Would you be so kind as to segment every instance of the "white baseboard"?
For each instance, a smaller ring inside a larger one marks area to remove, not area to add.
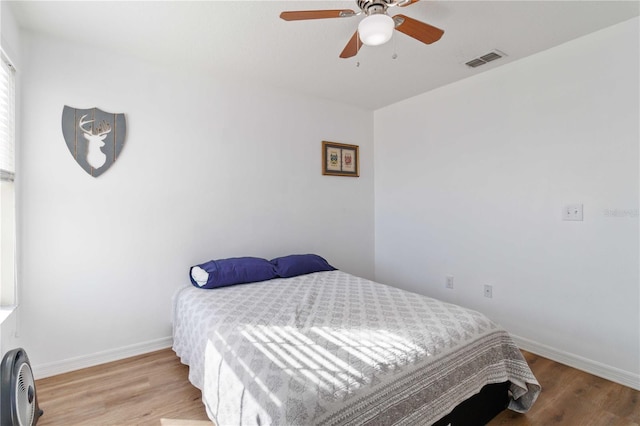
[[[518,336],[512,335],[514,342],[522,349],[535,354],[569,366],[599,377],[615,382],[640,391],[640,374],[636,374],[628,371],[623,370],[595,361],[570,353],[550,347],[546,345],[524,338]]]
[[[172,347],[172,337],[165,337],[158,339],[114,349],[50,363],[36,365],[32,365],[32,370],[35,378],[40,379],[64,373],[114,361],[163,349]]]

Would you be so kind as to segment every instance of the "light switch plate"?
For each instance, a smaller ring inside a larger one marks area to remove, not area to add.
[[[563,220],[568,221],[583,221],[583,204],[569,204],[564,207],[563,212]]]

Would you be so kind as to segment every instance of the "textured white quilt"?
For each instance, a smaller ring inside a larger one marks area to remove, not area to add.
[[[189,368],[189,380],[201,390],[208,414],[217,425],[331,425],[392,424],[405,425],[430,424],[447,414],[459,403],[477,393],[485,384],[512,381],[510,409],[523,412],[532,405],[541,389],[520,352],[506,332],[480,313],[337,271],[332,271],[210,290],[186,287],[176,295],[174,311],[174,351]]]

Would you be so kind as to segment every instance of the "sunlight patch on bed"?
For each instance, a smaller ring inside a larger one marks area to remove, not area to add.
[[[344,388],[349,381],[349,374],[358,375],[358,372],[336,357],[317,345],[311,340],[291,327],[265,326],[257,326],[247,325],[240,331],[242,335],[268,358],[290,376],[297,377],[301,375],[307,378],[327,392],[334,393],[336,388]]]
[[[278,407],[282,407],[282,402],[271,392],[267,386],[253,371],[238,355],[233,348],[230,347],[223,337],[217,332],[215,333],[222,343],[223,342],[229,354],[230,354],[237,359],[237,361],[241,366],[253,380],[260,388]],[[211,344],[210,340],[207,345],[207,349],[208,351]]]
[[[429,353],[424,347],[417,346],[405,338],[384,330],[357,330],[337,329],[329,327],[312,327],[305,333],[291,326],[259,325],[246,324],[239,330],[242,337],[276,366],[294,380],[312,383],[335,397],[367,384],[371,381],[371,377],[340,358],[340,352],[347,353],[374,371],[392,369],[410,362],[420,356]],[[269,390],[267,385],[258,379],[258,373],[252,371],[251,367],[238,358],[238,362],[248,375],[254,379],[262,391],[270,397],[278,406],[283,405]],[[225,344],[231,356],[237,356],[229,346]],[[219,335],[220,340],[224,341],[223,337]]]

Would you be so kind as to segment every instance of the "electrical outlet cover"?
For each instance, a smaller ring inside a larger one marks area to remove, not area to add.
[[[448,275],[447,277],[446,275],[446,280],[445,287],[449,289],[453,289],[454,287],[454,277],[450,275]]]
[[[484,285],[484,296],[488,298],[492,298],[492,286],[490,285]]]

